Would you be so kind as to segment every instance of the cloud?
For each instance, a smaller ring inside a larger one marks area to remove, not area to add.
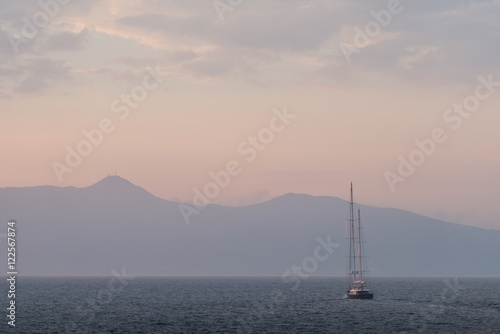
[[[247,74],[249,75],[256,74],[257,70],[254,63],[253,65],[250,60],[238,53],[229,51],[225,52],[218,51],[216,52],[209,52],[200,57],[189,59],[183,62],[183,68],[187,70],[195,76],[204,77],[218,77],[227,74],[237,75],[238,74]]]
[[[112,45],[127,41],[131,45],[150,48],[155,55],[126,54],[109,56],[91,70],[81,68],[78,75],[106,75],[117,81],[135,77],[136,71],[154,63],[160,63],[177,75],[196,82],[200,78],[216,80],[235,80],[279,84],[342,86],[355,82],[370,73],[405,80],[423,85],[468,82],[480,74],[499,71],[498,58],[500,46],[497,42],[500,11],[500,2],[491,0],[476,1],[448,0],[436,2],[401,1],[403,8],[370,44],[352,56],[352,62],[348,65],[339,47],[340,42],[352,42],[355,26],[364,29],[366,23],[374,20],[372,13],[387,9],[388,0],[367,1],[292,0],[288,1],[268,0],[244,1],[225,15],[225,19],[221,21],[211,3],[191,0],[181,1],[126,2],[114,0],[103,0],[90,3],[79,0],[64,6],[49,28],[41,31],[35,41],[15,57],[5,32],[20,29],[20,17],[32,15],[40,7],[35,3],[21,2],[0,4],[0,54],[13,63],[11,67],[22,69],[27,59],[42,58],[64,59],[73,66],[72,55],[64,51],[80,51],[91,46],[93,54],[105,54],[89,43],[95,25],[99,31],[99,40]],[[21,91],[36,91],[31,85],[48,88],[49,80],[23,82]],[[54,78],[49,82],[56,83],[58,79]]]
[[[62,80],[67,80],[71,77],[70,72],[70,68],[65,65],[65,61],[61,60],[54,60],[46,58],[38,58],[26,64],[23,68],[25,74],[19,85],[14,90],[14,92],[24,94],[36,94],[44,92],[51,82]]]
[[[316,48],[331,34],[336,32],[340,27],[336,22],[337,15],[334,10],[319,6],[301,9],[283,4],[269,13],[269,4],[260,2],[259,10],[242,12],[238,18],[222,24],[216,20],[214,16],[200,15],[195,15],[176,17],[160,13],[148,13],[132,16],[127,16],[117,19],[117,25],[135,28],[164,37],[179,40],[187,37],[189,42],[196,44],[208,44],[217,47],[227,47],[276,50],[300,50]],[[275,3],[272,7],[276,7]]]
[[[127,70],[117,69],[109,67],[100,67],[102,68],[91,69],[87,71],[88,75],[96,77],[100,80],[105,79],[111,80],[111,82],[130,83],[135,83],[140,81],[144,76],[144,71],[145,67],[140,67],[142,68],[132,70],[128,69]]]
[[[106,63],[111,64],[119,64],[129,66],[127,67],[138,68],[143,69],[148,66],[152,66],[154,64],[158,64],[160,60],[157,58],[149,57],[141,58],[129,56],[120,56],[111,60],[106,62]]]
[[[60,51],[80,51],[87,45],[94,31],[94,26],[88,25],[75,31],[75,25],[62,23],[66,19],[71,19],[67,15],[73,13],[78,9],[79,13],[85,12],[89,9],[81,0],[74,0],[67,4],[55,6],[51,3],[48,7],[40,5],[47,3],[21,0],[13,2],[1,1],[0,6],[0,53],[1,57],[0,70],[0,97],[10,97],[13,93],[28,94],[37,94],[48,92],[50,87],[55,86],[71,77],[71,67],[66,64],[70,63],[61,57]],[[36,23],[33,18],[35,14],[39,17],[47,17],[48,21],[42,25]],[[25,35],[26,31],[30,32],[29,36]],[[28,25],[35,28],[27,29]]]
[[[187,7],[183,8],[182,15],[175,16],[169,12],[167,3],[155,13],[149,12],[123,16],[115,22],[126,31],[135,30],[156,38],[157,46],[183,43],[186,48],[205,48],[183,66],[190,74],[216,77],[236,71],[245,63],[253,65],[252,76],[263,63],[267,68],[280,64],[285,59],[297,68],[310,72],[300,60],[305,55],[314,63],[319,64],[309,73],[314,77],[314,72],[324,70],[318,78],[331,73],[330,82],[338,84],[337,78],[343,81],[349,76],[357,77],[361,73],[373,72],[424,83],[435,80],[445,84],[458,80],[467,81],[481,73],[489,73],[498,69],[497,56],[500,47],[497,42],[498,20],[500,10],[498,1],[448,1],[436,3],[402,1],[403,12],[393,16],[389,26],[381,28],[381,33],[374,42],[353,56],[353,63],[347,64],[338,44],[347,36],[343,35],[347,30],[352,40],[355,26],[363,29],[366,23],[375,19],[370,13],[387,9],[387,1],[364,2],[292,1],[256,1],[243,3],[227,14],[224,22],[218,19],[215,12],[210,13],[205,6],[193,6],[191,12]],[[274,59],[262,59],[267,52],[275,55]],[[229,59],[222,54],[239,55]],[[331,46],[325,53],[325,46],[328,42]],[[490,50],[490,52],[478,52],[478,50]]]
[[[55,34],[48,36],[43,46],[44,51],[50,52],[63,51],[78,51],[83,49],[87,45],[95,31],[95,27],[92,25],[86,25],[81,31],[77,33],[73,33],[69,31],[61,31]]]
[[[175,51],[169,52],[168,51],[167,58],[175,62],[180,62],[193,60],[198,57],[198,54],[190,50],[179,50]]]
[[[194,11],[192,13],[177,17],[162,12],[128,15],[115,20],[124,35],[136,34],[147,35],[151,46],[161,48],[166,46],[166,60],[189,76],[215,79],[235,75],[249,82],[261,81],[255,78],[265,76],[260,69],[279,64],[283,56],[293,63],[292,55],[317,49],[324,39],[340,27],[334,20],[335,12],[331,9],[325,10],[324,5],[300,9],[296,6],[290,8],[278,2],[260,2],[259,11],[250,6],[236,19],[221,24],[218,20],[215,11],[201,13]],[[167,48],[175,44],[173,50]],[[143,42],[142,38],[136,37]],[[157,41],[151,43],[152,39]]]

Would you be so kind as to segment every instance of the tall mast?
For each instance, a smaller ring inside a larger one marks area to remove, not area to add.
[[[351,276],[353,272],[352,267],[352,255],[351,238],[352,240],[351,233],[351,222],[349,218],[348,222],[348,226],[346,223],[346,240],[349,239],[348,250],[349,248],[348,268],[347,275]]]
[[[363,274],[362,267],[362,261],[361,242],[361,222],[360,209],[358,209],[358,249],[359,263],[360,279],[362,282],[362,272]]]
[[[352,270],[354,283],[356,280],[356,261],[355,240],[354,219],[354,207],[353,196],[353,192],[352,181],[351,183],[351,191],[350,212],[350,223],[351,231],[350,236],[351,234],[350,243],[350,254],[352,250],[353,260],[353,267]]]

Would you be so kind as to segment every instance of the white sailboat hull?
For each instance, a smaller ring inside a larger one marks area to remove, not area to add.
[[[368,290],[356,289],[352,289],[347,291],[347,298],[350,299],[373,299],[373,293]]]

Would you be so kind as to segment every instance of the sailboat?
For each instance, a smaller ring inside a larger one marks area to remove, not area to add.
[[[363,278],[363,273],[365,273],[363,266],[363,253],[362,242],[363,244],[361,229],[361,219],[360,210],[357,211],[358,215],[356,220],[354,214],[353,187],[351,183],[350,206],[350,217],[348,221],[349,237],[349,250],[348,271],[349,287],[347,291],[347,298],[352,299],[372,299],[374,295],[367,287],[366,282]]]

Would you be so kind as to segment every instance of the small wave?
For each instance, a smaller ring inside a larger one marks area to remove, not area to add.
[[[151,323],[150,325],[155,326],[165,326],[168,324],[165,322],[153,322],[155,323]]]

